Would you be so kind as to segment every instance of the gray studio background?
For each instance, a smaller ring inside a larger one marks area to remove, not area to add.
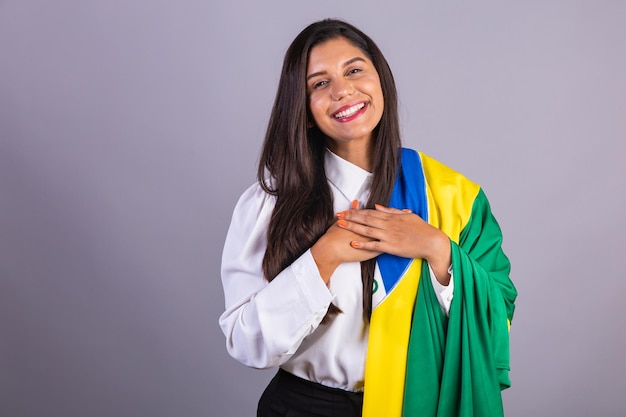
[[[405,144],[425,151],[482,184],[505,233],[505,248],[513,263],[512,277],[520,292],[512,333],[512,388],[504,393],[507,416],[626,416],[624,237],[626,226],[626,3],[621,1],[428,2],[390,1],[367,4],[355,1],[248,1],[4,0],[0,2],[0,416],[9,417],[203,416],[237,417],[254,415],[257,398],[274,372],[248,369],[229,358],[217,320],[224,307],[219,272],[222,245],[237,196],[254,181],[258,154],[277,84],[282,57],[290,41],[307,24],[322,17],[341,17],[359,26],[379,44],[392,66],[398,84]]]

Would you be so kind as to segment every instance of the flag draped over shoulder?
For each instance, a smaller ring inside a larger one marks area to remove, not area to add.
[[[500,228],[491,213],[488,201],[478,185],[426,155],[403,148],[401,167],[389,205],[399,209],[410,209],[430,224],[440,229],[450,238],[454,291],[448,318],[442,311],[431,284],[428,265],[420,259],[408,259],[386,254],[379,256],[378,263],[387,294],[372,312],[365,376],[363,417],[434,417],[503,416],[500,390],[509,387],[509,329],[517,293],[509,278],[510,264],[501,247],[502,238]]]

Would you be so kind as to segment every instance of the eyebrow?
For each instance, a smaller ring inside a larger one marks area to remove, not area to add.
[[[364,58],[359,57],[355,57],[345,62],[342,66],[343,67],[349,66],[350,65],[355,62],[362,61],[360,62],[365,62]],[[316,76],[322,75],[326,74],[326,71],[320,71],[322,72],[318,72],[307,75],[306,80],[307,81]]]

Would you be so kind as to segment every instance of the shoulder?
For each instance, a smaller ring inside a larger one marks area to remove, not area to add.
[[[471,180],[461,173],[432,157],[422,152],[404,148],[403,151],[403,161],[406,157],[413,158],[418,158],[421,164],[427,184],[430,188],[439,189],[446,188],[449,192],[451,188],[463,193],[472,195],[474,197],[479,193],[480,185]]]
[[[481,191],[480,186],[469,179],[464,175],[439,161],[421,152],[416,152],[420,161],[424,175],[429,211],[429,223],[442,230],[456,242],[461,232],[469,220],[473,210],[474,204]]]
[[[255,223],[259,220],[266,217],[271,214],[275,204],[275,197],[264,190],[258,182],[251,185],[242,193],[237,202],[233,214],[233,220],[250,222]]]
[[[274,196],[266,192],[261,186],[258,181],[248,186],[240,196],[238,200],[238,205],[245,202],[265,202],[269,200],[273,200]]]

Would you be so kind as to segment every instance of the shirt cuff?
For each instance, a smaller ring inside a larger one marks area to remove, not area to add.
[[[443,312],[447,315],[449,314],[450,306],[453,298],[454,284],[454,277],[453,272],[452,265],[448,268],[448,272],[450,275],[450,280],[447,286],[442,285],[437,279],[435,274],[430,265],[428,265],[432,283],[432,285],[439,303]]]
[[[321,307],[324,311],[324,315],[334,297],[320,275],[319,270],[309,249],[306,252],[293,262],[291,266],[292,272],[298,283],[298,287],[302,292],[302,298],[306,300],[311,311],[319,311]]]

